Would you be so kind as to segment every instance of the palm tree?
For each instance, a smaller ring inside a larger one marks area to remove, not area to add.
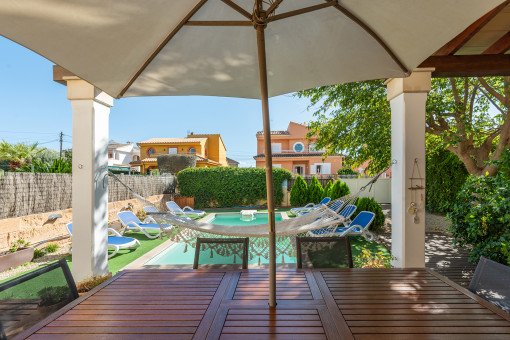
[[[0,144],[0,160],[8,160],[10,161],[9,165],[13,171],[28,162],[31,162],[38,154],[47,149],[43,148],[38,148],[38,143],[29,144],[21,143],[14,144],[10,144],[3,140]]]

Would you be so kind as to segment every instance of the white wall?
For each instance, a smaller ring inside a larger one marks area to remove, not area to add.
[[[373,184],[370,191],[370,186],[365,189],[358,197],[368,197],[373,198],[379,203],[391,203],[391,178],[385,179],[380,178],[375,184]],[[340,180],[348,185],[348,186],[352,195],[359,191],[358,190],[369,182],[372,178],[341,178]]]

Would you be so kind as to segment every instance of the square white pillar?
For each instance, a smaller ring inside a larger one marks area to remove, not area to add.
[[[395,259],[393,265],[400,268],[425,267],[425,208],[424,204],[425,194],[425,124],[427,95],[431,87],[431,70],[417,70],[408,78],[399,78],[387,80],[388,94],[391,108],[392,148],[392,160],[397,161],[392,167],[391,200],[392,238],[392,254]],[[413,201],[419,208],[416,214],[409,213],[409,209]],[[415,190],[410,190],[411,186],[423,186],[423,189]],[[421,177],[424,179],[411,181],[412,177]]]
[[[72,248],[72,271],[74,279],[78,282],[91,276],[108,274],[107,248],[108,202],[108,186],[107,171],[108,165],[107,152],[110,108],[113,104],[113,98],[86,82],[76,77],[69,77],[67,81],[68,97],[71,101],[73,113],[73,151],[72,166],[73,170],[72,191],[73,225]]]

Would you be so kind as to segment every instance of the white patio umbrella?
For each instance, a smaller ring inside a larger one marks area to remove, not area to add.
[[[477,19],[504,1],[500,0],[226,0],[110,0],[2,0],[0,4],[0,34],[40,54],[116,98],[139,96],[197,95],[257,98],[262,100],[270,225],[270,306],[276,306],[274,233],[275,229],[268,97],[323,85],[391,77],[405,77],[425,59]]]

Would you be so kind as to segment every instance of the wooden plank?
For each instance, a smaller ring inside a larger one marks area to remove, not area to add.
[[[197,327],[45,327],[36,332],[39,334],[184,334],[193,334]]]
[[[418,334],[357,334],[355,338],[358,340],[416,340],[420,339],[433,340],[478,340],[487,338],[483,337],[479,334],[428,334],[421,336],[416,335]],[[508,334],[490,334],[490,340],[508,340]]]
[[[510,327],[469,327],[467,326],[455,327],[449,326],[451,327],[350,327],[353,334],[361,333],[388,334],[399,334],[397,333],[416,334],[460,334],[510,334]]]
[[[169,336],[166,334],[101,334],[101,340],[168,340]],[[91,334],[34,334],[27,339],[32,340],[91,340]],[[190,340],[193,336],[190,334],[172,334],[172,340]]]
[[[510,55],[502,54],[495,55],[460,55],[438,56],[432,56],[426,59],[419,67],[422,68],[428,68],[432,67],[436,70],[432,74],[433,77],[477,77],[500,76],[506,76],[510,75]]]
[[[249,339],[252,340],[324,340],[328,338],[323,334],[250,334]],[[239,334],[222,334],[219,340],[239,340]]]
[[[222,334],[270,334],[301,334],[299,335],[308,334],[324,334],[324,330],[323,327],[281,327],[277,328],[269,327],[223,327]]]

